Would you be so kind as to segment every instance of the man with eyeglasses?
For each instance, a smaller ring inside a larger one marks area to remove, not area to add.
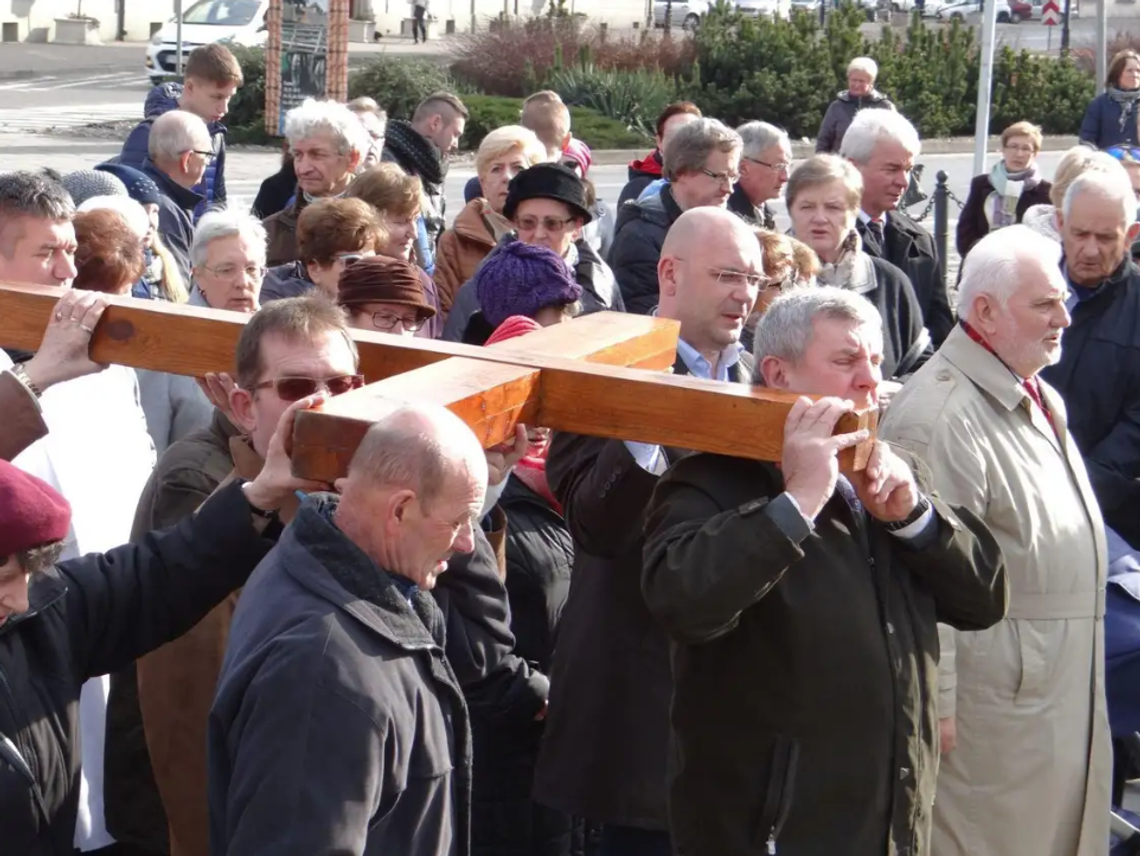
[[[753,120],[736,129],[742,140],[739,180],[727,204],[728,210],[743,218],[747,223],[772,231],[776,230],[775,216],[768,203],[779,198],[788,179],[792,156],[790,140],[786,132],[768,123]]]
[[[646,444],[594,438],[559,432],[554,437],[546,468],[550,488],[561,503],[575,544],[572,585],[562,616],[551,673],[552,701],[534,780],[535,801],[603,825],[601,856],[671,856],[667,819],[666,769],[669,737],[669,702],[672,692],[668,638],[650,615],[641,592],[644,510],[665,467],[688,453]],[[712,207],[682,213],[665,238],[659,265],[660,295],[655,314],[681,322],[674,373],[700,379],[748,383],[752,374],[750,357],[738,344],[743,326],[765,281],[761,248],[751,228],[733,214]]]
[[[155,181],[161,193],[159,204],[159,227],[164,243],[173,255],[184,283],[190,280],[190,248],[194,233],[194,209],[205,198],[193,189],[202,181],[207,167],[215,157],[209,130],[204,121],[194,114],[180,110],[172,110],[159,117],[152,125],[148,142],[149,157],[143,163],[142,171]]]
[[[702,118],[691,121],[676,132],[664,153],[664,176],[668,181],[656,195],[644,195],[635,202],[628,202],[619,210],[611,251],[610,262],[627,310],[647,315],[658,303],[657,270],[665,235],[683,212],[700,207],[725,207],[739,177],[739,166],[742,143],[740,135],[717,120]]]

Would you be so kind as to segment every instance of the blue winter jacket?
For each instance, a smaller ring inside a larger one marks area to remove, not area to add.
[[[1118,145],[1127,145],[1134,146],[1138,144],[1137,112],[1135,108],[1121,129],[1121,104],[1114,102],[1106,92],[1098,96],[1090,102],[1081,125],[1079,136],[1080,141],[1102,149]]]
[[[179,108],[178,100],[183,92],[182,84],[172,82],[158,85],[151,90],[146,99],[144,109],[144,121],[135,127],[125,142],[119,159],[121,163],[140,169],[148,156],[149,136],[153,121],[165,113]],[[202,183],[193,189],[204,197],[204,202],[197,207],[194,213],[195,223],[209,207],[223,206],[226,201],[226,189],[224,180],[226,127],[220,121],[209,124],[215,158],[207,167]]]

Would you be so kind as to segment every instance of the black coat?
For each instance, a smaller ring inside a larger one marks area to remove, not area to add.
[[[775,218],[767,202],[755,207],[742,187],[738,182],[727,202],[727,210],[737,215],[749,225],[772,231],[776,230]]]
[[[378,567],[331,522],[337,499],[325,493],[307,498],[279,544],[251,576],[233,617],[227,651],[209,721],[210,847],[216,856],[274,852],[426,855],[468,854],[471,759],[470,729],[459,683],[443,651],[444,619],[432,595]]]
[[[556,432],[548,458],[547,473],[550,486],[561,502],[574,543],[574,569],[551,672],[551,701],[534,784],[534,799],[592,821],[657,830],[666,830],[666,766],[669,735],[668,711],[672,688],[667,637],[646,606],[640,587],[643,516],[659,477],[640,468],[624,442]],[[744,355],[730,375],[737,382],[751,382],[751,363]],[[685,452],[665,449],[668,461],[679,459]],[[678,358],[673,371],[687,375],[686,364]]]
[[[963,259],[976,243],[989,233],[991,227],[986,208],[987,201],[994,190],[990,175],[978,175],[972,180],[969,192],[958,221],[956,233],[956,242],[958,253]],[[1033,205],[1049,205],[1052,185],[1049,181],[1041,181],[1030,190],[1023,190],[1015,207],[1016,221],[1020,223],[1026,211]]]
[[[205,200],[203,196],[176,183],[151,163],[149,159],[144,162],[142,171],[157,183],[160,192],[159,207],[159,229],[163,242],[174,258],[184,283],[191,283],[191,268],[190,249],[193,241],[195,208]]]
[[[647,186],[654,181],[662,178],[662,160],[660,152],[656,149],[641,160],[631,162],[628,167],[628,178],[619,195],[618,204],[619,211],[627,201],[636,201]]]
[[[1061,361],[1041,372],[1044,379],[1057,389],[1066,404],[1070,431],[1084,457],[1091,482],[1107,524],[1136,548],[1140,550],[1140,269],[1129,259],[1092,295],[1073,306],[1071,326],[1064,333]]]
[[[171,529],[151,534],[138,543],[64,562],[32,579],[29,611],[0,625],[0,734],[9,738],[27,762],[35,781],[34,786],[3,758],[0,767],[0,851],[15,856],[71,856],[79,795],[80,752],[78,719],[80,690],[85,680],[124,668],[132,661],[184,633],[232,591],[239,588],[273,544],[257,535],[251,523],[250,509],[237,483],[208,499],[197,514]]]
[[[627,202],[619,209],[611,248],[610,263],[627,311],[638,314],[648,314],[658,305],[659,291],[657,268],[666,234],[673,223],[680,217],[682,210],[675,200],[670,185],[665,185],[660,193],[640,202]]]
[[[884,259],[899,268],[909,277],[917,296],[925,324],[936,349],[954,327],[954,318],[950,308],[948,291],[940,272],[937,251],[932,236],[915,221],[900,210],[888,213],[884,237],[885,247],[878,247],[868,239],[865,225],[860,218],[857,223],[864,250],[870,254]]]
[[[779,469],[772,464],[700,453],[682,460],[661,478],[647,513],[643,585],[648,608],[673,639],[675,691],[671,711],[670,820],[674,846],[686,856],[750,856],[778,852],[783,856],[878,856],[927,853],[937,769],[938,620],[965,630],[981,630],[1003,619],[1009,595],[1001,550],[981,520],[967,511],[953,511],[934,496],[935,516],[917,547],[887,532],[879,522],[854,511],[837,492],[809,528],[790,502],[770,503],[785,490]],[[929,471],[915,473],[921,484],[929,484]]]
[[[829,106],[824,116],[816,139],[815,152],[820,153],[836,153],[840,150],[843,138],[858,112],[863,109],[884,109],[895,110],[893,103],[882,93],[874,91],[865,96],[852,96],[849,91],[843,90]]]
[[[925,328],[919,302],[910,281],[900,269],[880,258],[872,257],[876,286],[862,295],[875,305],[882,318],[884,342],[882,369],[883,378],[898,378],[913,374],[933,355],[934,350],[929,333]]]
[[[475,856],[559,856],[564,853],[570,826],[569,814],[534,803],[531,798],[533,779],[544,723],[532,719],[509,721],[475,712],[472,716],[474,750],[472,824],[472,851]],[[507,566],[506,585],[510,600],[511,628],[516,638],[515,653],[549,675],[561,616],[569,592],[574,545],[560,512],[515,477],[511,477],[498,504],[507,516],[506,560]]]

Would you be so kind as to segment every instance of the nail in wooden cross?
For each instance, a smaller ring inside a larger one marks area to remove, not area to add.
[[[517,422],[594,436],[639,441],[768,461],[780,460],[785,419],[796,397],[742,384],[717,383],[666,373],[674,365],[679,328],[677,321],[603,311],[483,348],[354,329],[365,387],[329,400],[321,410],[299,413],[292,442],[295,474],[328,483],[342,475],[367,428],[401,402],[434,402],[451,409],[469,425],[486,448],[511,439]],[[96,361],[188,375],[232,371],[237,338],[248,316],[235,312],[116,297],[93,335],[91,354]],[[0,285],[0,345],[35,350],[54,306],[65,290],[47,286]],[[837,433],[877,427],[875,411],[843,416],[836,428]],[[846,471],[864,468],[871,449],[869,442],[842,452],[841,464]]]

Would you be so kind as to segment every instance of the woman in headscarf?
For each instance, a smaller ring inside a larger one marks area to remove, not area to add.
[[[1105,92],[1090,101],[1078,135],[1081,142],[1099,149],[1104,149],[1118,145],[1138,145],[1138,122],[1140,115],[1136,105],[1140,99],[1140,54],[1130,48],[1115,54],[1107,70]]]
[[[991,231],[1020,222],[1030,207],[1039,204],[1048,204],[1051,183],[1042,179],[1036,162],[1043,140],[1041,128],[1024,121],[1011,125],[1001,134],[1001,157],[989,174],[977,176],[973,180],[957,226],[957,249],[963,259],[974,245]]]

